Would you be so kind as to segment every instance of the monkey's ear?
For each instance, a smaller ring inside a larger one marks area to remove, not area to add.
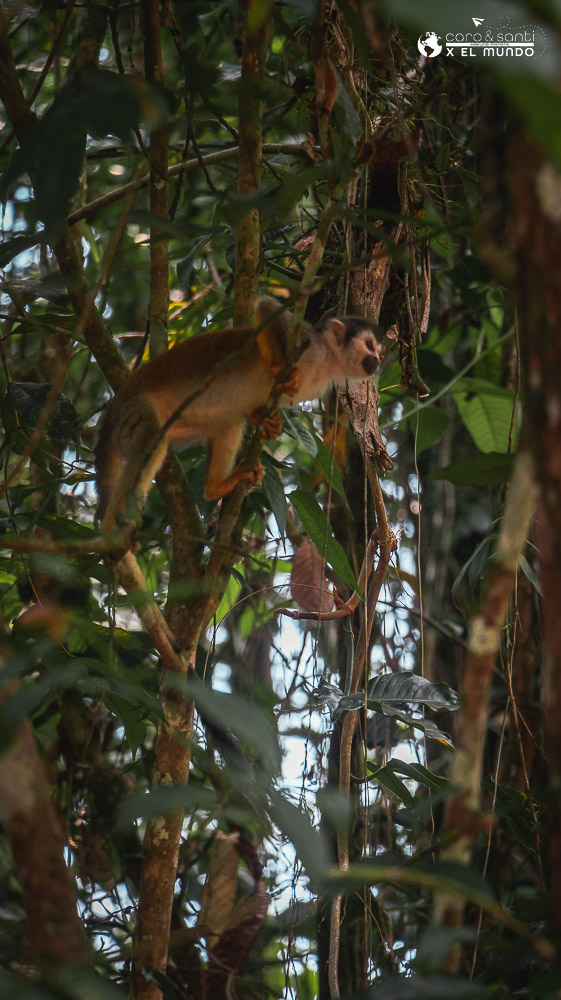
[[[337,318],[330,318],[328,329],[333,335],[338,345],[342,345],[344,343],[346,331],[346,327],[344,322]]]

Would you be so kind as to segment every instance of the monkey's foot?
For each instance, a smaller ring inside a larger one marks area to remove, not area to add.
[[[300,368],[295,368],[285,383],[277,384],[276,389],[290,398],[296,397],[300,389],[302,380]]]
[[[259,462],[251,469],[247,471],[247,475],[243,477],[247,480],[251,490],[261,482],[265,474],[265,469],[261,462]]]
[[[243,481],[247,481],[250,489],[254,488],[260,482],[263,477],[265,470],[260,462],[249,470],[242,460],[232,474],[225,479],[219,482],[207,481],[205,489],[205,498],[209,500],[216,500],[224,496],[233,491],[238,484]]]
[[[282,429],[283,423],[281,414],[277,411],[271,415],[262,417],[263,410],[256,410],[249,416],[249,422],[254,426],[261,424],[260,433],[264,440],[272,440],[279,436]]]

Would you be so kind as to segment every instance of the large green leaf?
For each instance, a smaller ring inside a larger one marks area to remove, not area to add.
[[[416,451],[418,455],[441,439],[449,424],[449,417],[445,410],[437,407],[425,407],[409,417],[408,421],[410,429],[416,440]]]
[[[320,466],[326,481],[331,488],[336,491],[343,500],[350,513],[350,508],[348,503],[340,470],[333,456],[322,440],[316,437],[317,451],[317,461]]]
[[[372,1000],[475,1000],[488,996],[488,992],[486,986],[453,976],[433,976],[427,977],[418,975],[408,976],[398,976],[385,974],[376,985],[369,995]]]
[[[458,693],[444,683],[434,683],[416,674],[408,672],[386,674],[374,678],[368,682],[367,690],[368,700],[375,700],[385,706],[414,703],[422,704],[435,710],[446,709],[450,711],[458,710],[460,703],[460,699]]]
[[[263,771],[267,774],[277,774],[280,766],[280,755],[277,735],[270,718],[257,706],[238,695],[215,691],[194,678],[186,682],[174,675],[169,675],[167,681],[172,686],[193,698],[204,719],[227,732],[233,733],[242,745],[249,747],[252,753],[258,755]]]
[[[558,129],[551,124],[560,121],[561,113],[561,96],[559,92],[557,79],[548,79],[534,75],[515,73],[508,74],[503,72],[500,77],[502,87],[524,117],[528,131],[542,148],[549,154],[556,164],[558,169],[561,168],[561,136]]]
[[[436,710],[443,709],[456,710],[460,703],[458,693],[443,683],[436,684],[416,675],[407,672],[403,674],[390,674],[375,678],[369,682],[367,690],[367,707],[421,731],[429,738],[437,741],[449,747],[453,745],[448,735],[442,731],[430,720],[413,717],[398,709],[395,705],[422,704]],[[316,692],[317,700],[328,707],[334,721],[345,711],[354,711],[362,709],[365,703],[365,696],[363,690],[347,696],[335,685],[322,681]]]
[[[410,672],[402,673],[390,673],[374,678],[368,682],[367,691],[368,702],[375,701],[385,709],[397,705],[422,704],[434,710],[456,711],[460,705],[460,699],[458,693],[443,682],[437,684]],[[364,691],[351,695],[346,695],[335,685],[322,681],[316,692],[317,699],[327,706],[332,714],[346,710],[359,708],[364,705]]]
[[[449,465],[429,474],[428,479],[445,479],[457,485],[464,485],[480,487],[492,487],[500,485],[508,481],[512,472],[514,458],[512,455],[494,452],[486,454],[481,454],[457,460]]]
[[[383,765],[374,767],[368,777],[368,781],[375,781],[382,785],[389,797],[395,800],[400,801],[410,807],[413,803],[413,796],[404,783],[390,766]]]
[[[320,553],[325,556],[326,561],[336,574],[354,591],[357,587],[357,581],[343,548],[333,536],[331,528],[324,512],[311,493],[301,490],[295,490],[290,495],[290,500],[296,510],[304,528],[308,536]]]
[[[315,436],[298,416],[298,412],[292,412],[284,409],[283,414],[284,420],[287,426],[294,434],[297,439],[300,446],[314,458],[317,454],[317,436]]]
[[[387,763],[386,767],[399,774],[402,774],[429,788],[443,788],[451,786],[448,778],[436,774],[417,762],[410,763],[396,759],[392,759]]]
[[[325,881],[332,862],[329,844],[322,831],[318,830],[313,824],[310,816],[291,802],[281,792],[273,791],[270,795],[270,815],[274,822],[289,839],[295,848],[297,856],[305,866],[308,875],[316,887]]]
[[[143,121],[151,127],[157,127],[169,110],[167,99],[162,91],[143,80],[86,65],[61,88],[45,115],[31,126],[19,150],[13,157],[0,182],[0,198],[6,199],[13,185],[23,173],[30,172],[34,177],[37,215],[45,224],[47,231],[56,230],[63,222],[78,186],[83,164],[87,134],[95,136],[117,135],[126,140],[133,128]]]
[[[509,445],[514,446],[516,442],[516,420],[513,424],[513,414],[515,402],[514,390],[498,387],[481,379],[463,379],[454,386],[453,395],[461,417],[474,442],[483,453],[497,452],[506,453],[509,449]]]
[[[277,471],[277,466],[269,455],[264,452],[261,457],[265,470],[265,475],[262,482],[261,487],[265,495],[270,508],[278,525],[280,536],[284,538],[287,520],[287,503],[283,483]]]

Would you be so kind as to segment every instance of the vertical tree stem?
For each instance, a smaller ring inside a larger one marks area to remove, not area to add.
[[[30,959],[47,977],[54,976],[66,965],[90,964],[93,958],[78,915],[75,880],[64,859],[65,837],[52,802],[46,774],[38,752],[31,724],[25,719],[17,727],[12,740],[0,757],[0,808],[12,848],[16,874],[21,886],[26,915],[26,936]],[[15,693],[13,686],[4,688],[1,698],[2,702]]]
[[[256,190],[261,183],[262,147],[262,102],[261,98],[268,41],[268,19],[263,23],[259,17],[260,0],[245,0],[246,18],[246,32],[242,62],[241,86],[238,109],[239,113],[239,145],[237,193],[241,196],[248,195]],[[248,325],[252,319],[254,302],[257,291],[261,244],[260,214],[258,208],[251,208],[244,216],[236,231],[236,291],[234,307],[234,325]]]
[[[135,1000],[160,1000],[162,992],[152,978],[153,972],[166,973],[174,889],[177,873],[178,855],[184,816],[183,811],[177,811],[163,816],[152,817],[147,824],[144,846],[144,860],[142,869],[136,930],[133,947],[133,984],[132,994]],[[165,717],[158,729],[154,781],[156,788],[188,784],[194,709],[192,702],[166,687],[164,682],[162,690],[162,704]],[[184,655],[183,677],[187,677],[190,670],[194,670],[196,645],[189,655]]]
[[[456,751],[451,767],[450,778],[457,791],[446,803],[445,824],[449,840],[442,852],[442,857],[469,865],[474,839],[482,826],[480,816],[480,784],[491,681],[519,561],[524,551],[528,531],[535,504],[534,471],[530,453],[522,452],[517,458],[513,480],[510,487],[493,564],[486,578],[481,609],[471,619],[469,632],[468,653],[465,667]],[[458,926],[461,922],[465,902],[456,896],[441,893],[435,899],[435,918],[449,926]],[[456,947],[448,958],[448,971],[456,972],[461,952]]]
[[[168,243],[164,228],[152,223],[150,249],[150,349],[153,357],[167,349],[168,313],[169,301],[169,260]],[[168,164],[167,131],[165,125],[161,125],[151,133],[149,158],[150,168],[150,211],[153,216],[160,216],[167,221],[168,217]],[[142,0],[145,70],[146,79],[156,84],[161,84],[163,80],[163,69],[158,0]]]

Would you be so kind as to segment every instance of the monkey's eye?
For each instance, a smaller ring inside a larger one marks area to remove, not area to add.
[[[374,352],[375,350],[375,345],[374,341],[370,340],[368,340],[364,342],[367,349],[368,350]]]

